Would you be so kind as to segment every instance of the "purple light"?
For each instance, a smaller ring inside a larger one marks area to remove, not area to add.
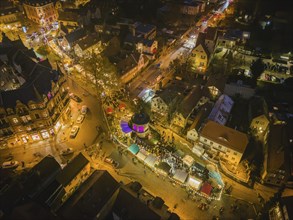
[[[144,127],[143,126],[139,126],[138,128],[138,132],[141,133],[145,132],[144,131]]]
[[[49,91],[47,95],[47,96],[49,100],[52,98],[52,95]]]
[[[137,131],[138,127],[137,129],[137,125],[133,124],[133,130],[136,131]]]

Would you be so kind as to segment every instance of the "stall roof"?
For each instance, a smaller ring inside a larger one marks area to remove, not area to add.
[[[189,155],[185,155],[183,159],[183,163],[187,165],[189,167],[191,167],[195,161],[193,157]]]
[[[168,163],[164,162],[160,162],[157,167],[159,169],[168,174],[170,172],[171,168],[171,167]]]
[[[158,160],[157,161],[157,156],[156,158],[153,154],[149,154],[145,160],[144,162],[149,166],[152,167],[154,167]]]
[[[193,176],[189,176],[187,183],[188,185],[196,190],[198,190],[200,187],[202,183],[202,180],[199,179]]]
[[[185,182],[188,176],[188,173],[182,170],[177,169],[175,172],[174,176],[173,177],[174,179],[182,183],[186,183]]]
[[[147,158],[147,156],[141,152],[138,152],[137,156],[136,154],[137,158],[138,158],[143,161]]]
[[[211,184],[210,184],[206,182],[205,182],[202,187],[201,190],[201,192],[207,195],[208,196],[210,196],[212,189],[212,188]]]
[[[130,145],[131,146],[127,149],[133,154],[136,155],[139,151],[139,146],[137,144],[134,144]]]

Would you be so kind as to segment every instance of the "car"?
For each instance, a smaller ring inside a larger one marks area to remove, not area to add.
[[[81,124],[83,121],[85,117],[84,115],[79,115],[77,118],[76,123]]]
[[[73,126],[70,132],[70,138],[75,138],[79,130],[79,127],[77,126]]]
[[[84,116],[86,114],[88,109],[86,105],[83,105],[81,108],[81,112]]]
[[[106,163],[113,164],[114,160],[112,158],[108,157],[107,156],[104,160]]]
[[[109,157],[106,157],[104,160],[105,162],[110,164],[115,168],[117,168],[119,166],[119,162],[118,162],[113,159]]]
[[[66,156],[73,153],[73,151],[74,153],[73,148],[68,148],[66,149],[61,151],[61,154],[62,156]]]
[[[14,168],[18,167],[19,163],[20,162],[16,161],[10,160],[12,161],[7,161],[2,164],[2,168],[5,169]]]
[[[82,99],[73,93],[70,93],[69,96],[70,98],[79,103],[82,102]]]

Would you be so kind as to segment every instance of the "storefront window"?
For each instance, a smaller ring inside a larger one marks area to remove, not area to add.
[[[59,120],[54,127],[54,128],[56,132],[61,128],[61,124]]]
[[[44,139],[46,139],[50,137],[49,133],[45,130],[40,132],[42,133],[41,134]]]
[[[40,140],[40,136],[37,134],[33,134],[32,136],[31,134],[32,140],[36,141],[39,140]]]

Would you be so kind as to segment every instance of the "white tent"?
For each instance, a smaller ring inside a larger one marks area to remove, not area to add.
[[[136,155],[138,159],[142,160],[143,162],[146,158],[148,156],[143,153],[144,152],[139,151],[137,155]]]
[[[197,145],[194,145],[193,149],[192,147],[192,152],[194,153],[199,157],[201,157],[204,152],[204,149],[201,147]]]
[[[189,155],[185,155],[183,159],[182,158],[183,163],[187,165],[189,167],[191,167],[195,161],[194,158]]]
[[[159,163],[158,162],[157,156],[156,158],[153,154],[149,154],[144,161],[146,165],[148,165],[150,167],[154,168],[155,164]]]
[[[173,179],[174,179],[182,183],[186,183],[185,182],[188,176],[188,173],[182,170],[177,169],[175,172],[174,177],[173,175]]]
[[[189,176],[187,183],[190,187],[196,190],[199,190],[202,183],[202,180],[199,179],[195,177],[191,176]]]

